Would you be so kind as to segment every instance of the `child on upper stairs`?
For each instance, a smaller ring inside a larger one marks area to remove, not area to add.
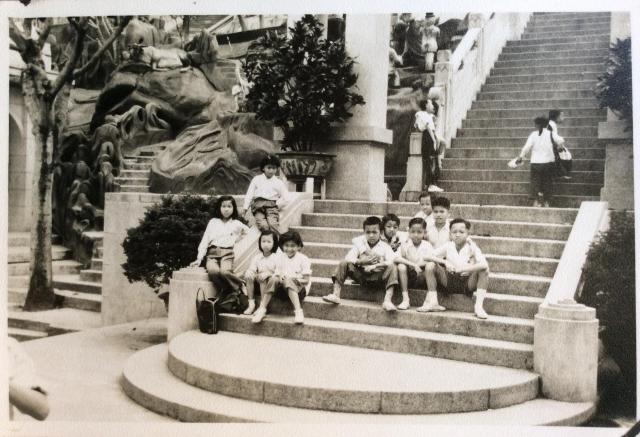
[[[260,167],[262,174],[255,176],[251,181],[244,199],[244,208],[245,214],[250,210],[253,215],[258,208],[264,208],[266,213],[266,220],[269,227],[276,232],[279,232],[279,209],[283,207],[286,201],[287,189],[285,183],[275,175],[280,167],[280,159],[275,155],[268,155],[262,161]]]
[[[440,192],[444,191],[437,185],[439,174],[439,165],[440,141],[436,133],[435,122],[435,109],[432,100],[423,100],[419,102],[420,110],[415,113],[414,129],[422,133],[422,145],[421,150],[423,171],[422,172],[422,183],[427,192]]]

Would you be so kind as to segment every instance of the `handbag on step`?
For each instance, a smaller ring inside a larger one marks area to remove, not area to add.
[[[206,298],[202,289],[201,288],[197,290],[196,301],[196,311],[200,332],[208,334],[216,334],[218,331],[218,323],[216,309],[216,303],[219,298]]]

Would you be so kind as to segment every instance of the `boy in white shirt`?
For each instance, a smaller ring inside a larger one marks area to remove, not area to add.
[[[364,220],[363,227],[365,239],[356,241],[344,259],[338,266],[333,276],[333,293],[322,297],[325,301],[336,304],[340,304],[340,293],[346,279],[350,277],[360,284],[367,282],[384,282],[386,292],[382,307],[389,312],[397,309],[391,301],[394,289],[398,282],[398,275],[397,268],[394,262],[396,255],[388,244],[381,240],[381,219],[372,215]]]
[[[421,150],[423,165],[423,183],[428,192],[442,192],[443,190],[436,185],[438,174],[438,158],[439,140],[436,133],[434,118],[435,109],[431,100],[424,100],[419,103],[420,111],[416,112],[415,117],[414,128],[422,133],[422,146]]]
[[[435,250],[430,260],[438,264],[434,272],[428,274],[435,279],[451,293],[461,293],[471,296],[476,290],[476,299],[474,309],[475,316],[483,320],[488,317],[483,307],[483,303],[486,296],[489,276],[489,267],[486,259],[477,245],[469,239],[470,223],[462,218],[456,218],[450,222],[451,241]]]
[[[249,186],[244,199],[244,208],[245,214],[250,210],[252,214],[259,208],[264,208],[267,215],[266,218],[269,227],[276,232],[279,232],[279,208],[282,208],[285,204],[287,189],[285,183],[275,175],[280,167],[280,159],[274,155],[268,155],[261,163],[260,168],[263,173],[254,177]]]
[[[450,208],[450,201],[444,197],[436,197],[432,202],[432,213],[426,221],[426,233],[427,239],[434,248],[438,248],[450,241],[450,226],[449,214]]]
[[[432,195],[429,193],[424,191],[419,194],[418,203],[419,201],[420,210],[413,216],[416,218],[421,218],[428,222],[429,218],[432,213]]]

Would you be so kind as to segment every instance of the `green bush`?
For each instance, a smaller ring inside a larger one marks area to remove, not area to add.
[[[144,281],[157,293],[159,288],[164,284],[168,284],[173,272],[190,264],[197,256],[197,248],[208,223],[211,218],[216,199],[212,197],[203,197],[191,195],[183,196],[164,196],[162,201],[148,209],[137,227],[129,229],[126,237],[122,244],[127,260],[122,266],[129,282]]]
[[[357,76],[353,71],[354,59],[348,56],[343,41],[330,41],[322,38],[323,26],[313,15],[306,15],[290,29],[290,39],[285,35],[270,33],[255,42],[247,55],[244,67],[245,74],[252,85],[247,96],[247,107],[261,119],[271,121],[284,131],[283,145],[286,150],[309,151],[312,145],[325,138],[333,122],[343,122],[353,115],[348,111],[356,105],[365,104],[362,96],[350,90],[357,82]]]
[[[610,49],[609,57],[606,63],[607,69],[604,75],[600,77],[595,91],[600,103],[601,108],[607,107],[617,114],[628,123],[627,129],[631,129],[633,120],[632,109],[632,71],[631,48],[631,39],[627,38],[623,40],[618,40]]]
[[[635,239],[633,215],[623,212],[612,212],[609,230],[601,234],[601,238],[593,243],[589,251],[583,272],[584,284],[580,299],[582,303],[594,307],[602,329],[600,336],[609,355],[616,361],[622,372],[624,392],[617,394],[620,400],[635,403],[636,371],[635,272]]]

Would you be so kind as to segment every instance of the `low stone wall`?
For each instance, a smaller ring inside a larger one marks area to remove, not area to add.
[[[107,193],[105,203],[104,236],[103,244],[102,321],[103,325],[119,324],[143,319],[166,316],[166,312],[163,301],[143,282],[130,283],[125,276],[121,266],[126,260],[122,245],[128,229],[137,226],[147,209],[160,201],[163,195],[159,194],[125,193]],[[313,211],[313,201],[311,193],[290,193],[287,206],[281,212],[281,223],[283,228],[300,223],[302,213]],[[254,229],[236,247],[236,271],[244,271],[247,267],[252,255],[257,252],[258,231]],[[240,205],[244,196],[234,196]]]

